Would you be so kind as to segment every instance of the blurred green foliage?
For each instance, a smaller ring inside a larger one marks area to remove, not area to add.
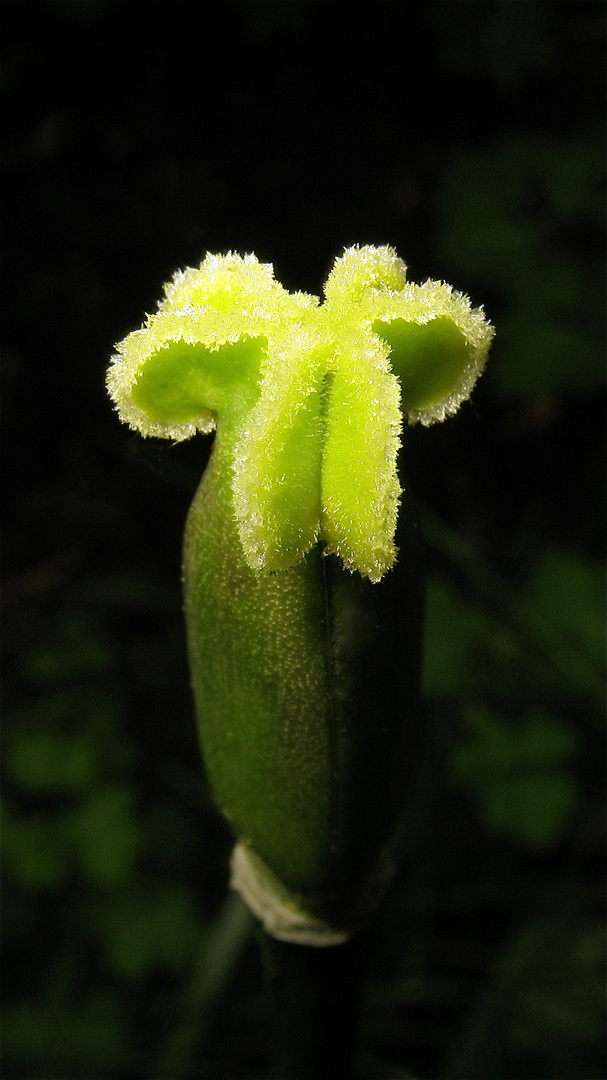
[[[430,736],[408,812],[401,873],[377,923],[359,1044],[360,1076],[476,1080],[597,1080],[604,1075],[604,208],[604,33],[601,5],[588,2],[373,4],[311,3],[228,3],[203,28],[199,6],[50,2],[4,5],[4,89],[7,119],[4,323],[5,475],[3,739],[3,1075],[9,1080],[147,1080],[151,1077],[251,1080],[269,1075],[266,1007],[250,918],[226,893],[229,838],[205,791],[189,692],[179,589],[179,547],[183,520],[209,446],[144,446],[117,429],[102,383],[109,350],[154,302],[161,281],[208,250],[252,250],[271,261],[287,287],[316,290],[340,247],[357,242],[394,244],[419,275],[443,276],[484,305],[497,330],[492,362],[471,407],[442,428],[407,433],[408,495],[418,500],[429,574],[422,723]]]
[[[496,588],[491,593],[493,611],[459,596],[446,580],[433,579],[428,595],[424,690],[427,701],[446,702],[460,714],[461,741],[450,757],[452,773],[463,789],[474,794],[486,826],[536,848],[548,847],[560,841],[578,797],[574,766],[580,751],[580,735],[571,720],[580,715],[596,738],[600,733],[604,694],[603,622],[604,570],[600,564],[594,565],[564,553],[546,551],[523,588],[501,598]]]
[[[603,307],[603,268],[601,244],[604,210],[604,143],[602,127],[562,139],[518,133],[490,147],[463,153],[447,172],[439,198],[440,234],[437,250],[448,267],[491,290],[503,305],[497,353],[490,375],[499,393],[507,398],[532,399],[556,393],[593,390],[604,377],[602,329],[595,316]]]

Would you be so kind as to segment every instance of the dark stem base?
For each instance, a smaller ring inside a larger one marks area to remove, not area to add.
[[[260,933],[262,951],[271,1003],[271,1054],[273,1063],[272,1074],[275,1080],[355,1080],[354,1056],[362,993],[369,952],[368,934],[359,934],[343,945],[324,947],[307,946],[282,942]]]

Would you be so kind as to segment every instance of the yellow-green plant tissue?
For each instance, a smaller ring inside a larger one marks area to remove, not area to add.
[[[212,455],[190,510],[184,541],[184,589],[191,673],[203,755],[211,788],[237,839],[233,862],[233,883],[272,935],[301,943],[333,944],[364,922],[391,878],[396,826],[402,810],[413,745],[413,722],[421,649],[421,591],[396,462],[404,423],[430,424],[451,415],[469,395],[484,366],[494,331],[481,310],[445,283],[409,284],[404,264],[390,247],[352,247],[336,260],[325,285],[324,298],[286,291],[253,255],[208,255],[200,267],[175,274],[156,313],[118,345],[108,373],[108,390],[122,420],[143,434],[177,440],[217,429]]]

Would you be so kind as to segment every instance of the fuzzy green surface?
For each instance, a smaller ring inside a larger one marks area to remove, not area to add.
[[[237,836],[310,912],[339,921],[347,918],[384,864],[403,801],[407,758],[416,756],[412,730],[421,644],[420,579],[408,540],[397,464],[403,420],[431,423],[455,412],[483,369],[493,331],[479,308],[444,283],[408,284],[405,265],[390,247],[352,247],[336,260],[325,286],[325,300],[285,290],[253,255],[207,256],[200,267],[176,273],[156,314],[121,343],[108,374],[108,388],[121,417],[144,434],[177,439],[218,428],[212,456],[189,513],[184,542],[184,585],[190,666],[203,754],[213,795]],[[399,686],[399,701],[386,697],[385,686]]]
[[[484,366],[494,331],[482,312],[444,282],[407,283],[405,265],[390,247],[352,247],[336,260],[325,285],[325,303],[301,293],[289,293],[274,279],[272,268],[250,255],[207,256],[199,268],[179,272],[167,286],[158,312],[119,345],[108,374],[108,390],[122,418],[144,434],[180,440],[221,423],[238,421],[238,438],[233,448],[231,499],[245,561],[254,572],[282,571],[297,564],[321,539],[346,567],[377,583],[396,562],[394,538],[401,495],[396,463],[403,420],[430,424],[452,414],[469,395]]]
[[[287,882],[300,889],[317,889],[325,886],[333,845],[338,845],[342,827],[339,789],[343,782],[344,734],[338,716],[329,716],[331,704],[327,679],[324,616],[322,608],[321,559],[317,549],[289,572],[257,575],[245,563],[230,499],[230,448],[218,438],[211,461],[191,509],[185,534],[184,575],[191,672],[197,705],[204,758],[215,797],[234,830]]]
[[[389,844],[402,803],[407,753],[415,758],[412,724],[421,642],[420,577],[416,563],[406,554],[401,573],[411,576],[406,610],[396,582],[375,586],[324,557],[318,545],[291,569],[274,573],[254,573],[244,559],[230,499],[231,464],[236,432],[220,435],[189,514],[184,543],[184,584],[191,673],[204,760],[213,794],[236,835],[265,861],[285,887],[300,895],[310,911],[340,920],[365,890]],[[400,700],[385,699],[384,685],[391,686],[396,672],[401,686]]]

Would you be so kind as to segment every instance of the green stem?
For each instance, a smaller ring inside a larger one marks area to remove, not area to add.
[[[254,923],[253,917],[239,897],[230,892],[216,919],[202,939],[198,953],[193,961],[190,982],[183,997],[180,1016],[156,1063],[153,1074],[159,1080],[170,1080],[196,1075],[195,1066],[198,1051],[203,1047],[214,1012],[223,998],[250,941]]]

